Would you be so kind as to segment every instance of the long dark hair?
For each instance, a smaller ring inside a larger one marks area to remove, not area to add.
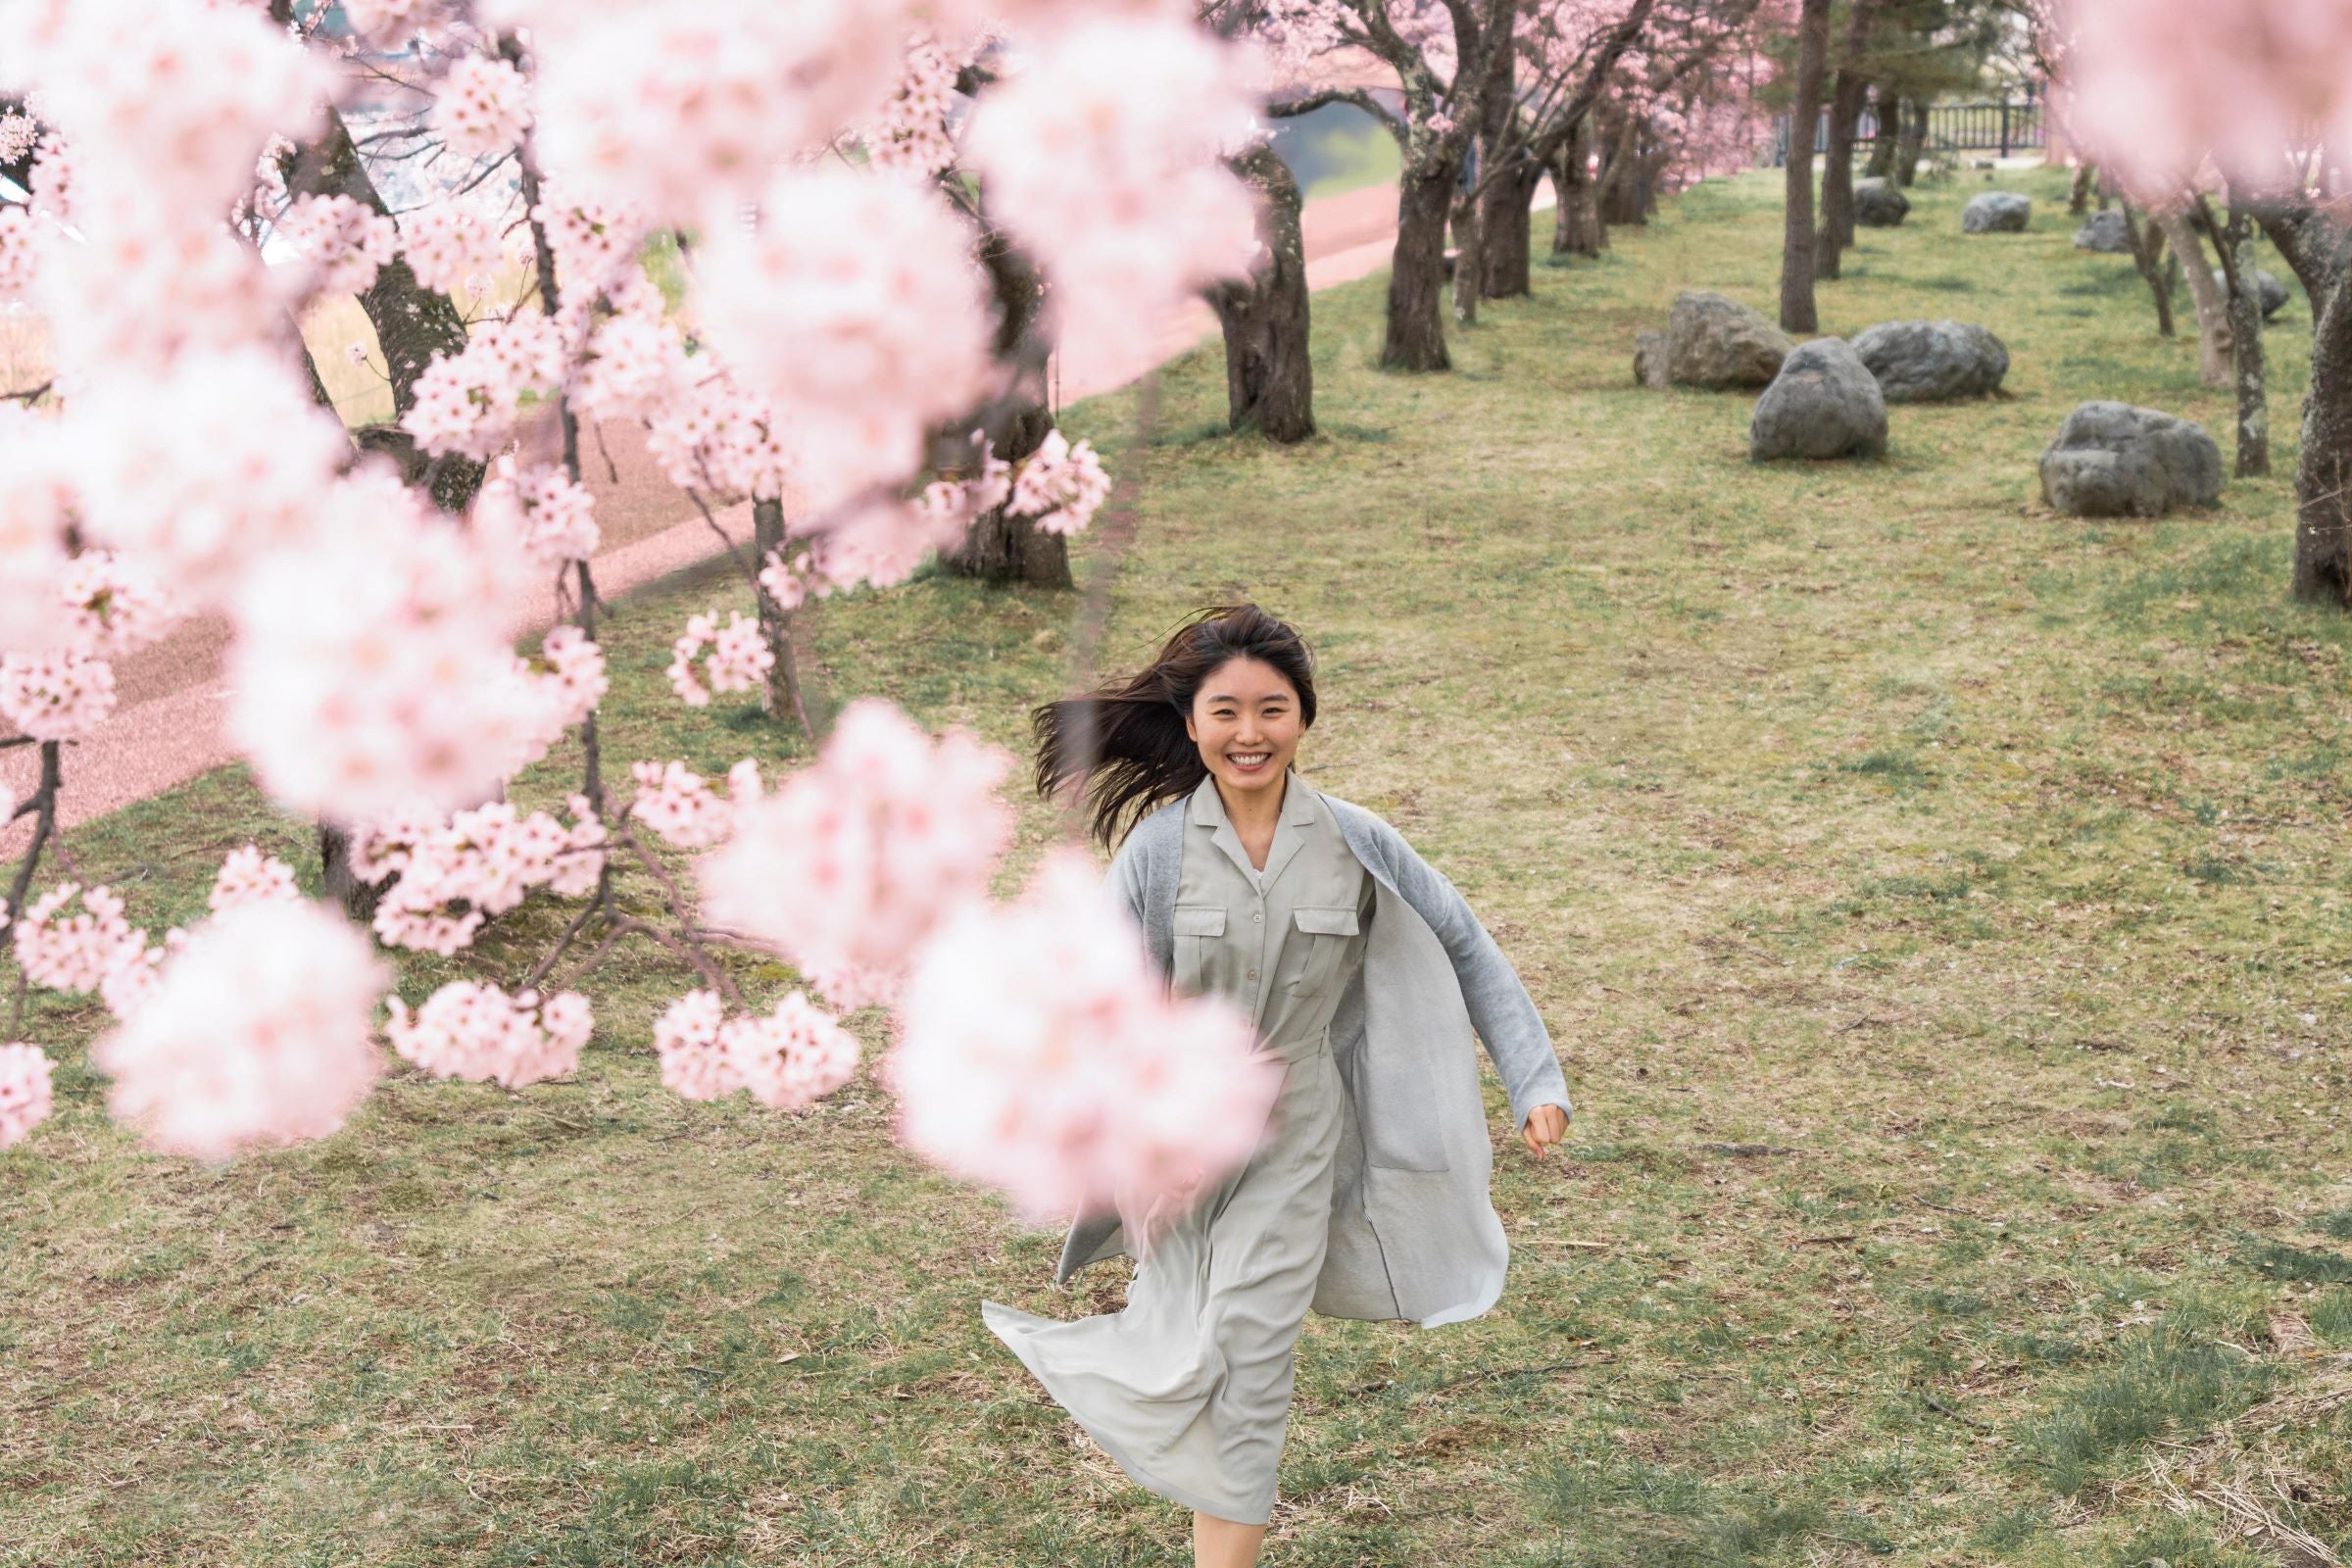
[[[1039,794],[1052,801],[1075,785],[1077,803],[1091,814],[1091,832],[1108,849],[1148,811],[1198,787],[1208,771],[1185,726],[1197,692],[1212,672],[1237,657],[1266,662],[1298,692],[1302,727],[1311,727],[1317,711],[1311,653],[1298,631],[1252,603],[1200,610],[1187,617],[1150,665],[1128,679],[1113,681],[1081,696],[1039,705],[1031,713],[1037,748],[1035,779]]]

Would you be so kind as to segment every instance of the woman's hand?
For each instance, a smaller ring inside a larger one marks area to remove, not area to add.
[[[1555,1103],[1537,1106],[1531,1113],[1522,1129],[1522,1136],[1532,1157],[1542,1158],[1564,1138],[1568,1120],[1566,1112]]]

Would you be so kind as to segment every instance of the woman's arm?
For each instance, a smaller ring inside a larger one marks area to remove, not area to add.
[[[1374,817],[1375,828],[1392,881],[1436,934],[1447,954],[1472,1021],[1509,1096],[1516,1123],[1523,1128],[1536,1107],[1551,1103],[1568,1113],[1572,1106],[1557,1053],[1538,1010],[1515,970],[1450,880],[1427,863],[1394,826]]]

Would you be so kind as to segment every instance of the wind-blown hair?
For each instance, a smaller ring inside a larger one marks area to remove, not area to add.
[[[1185,726],[1197,692],[1212,672],[1234,659],[1252,659],[1273,667],[1297,692],[1302,727],[1311,727],[1317,712],[1311,654],[1297,630],[1251,603],[1198,611],[1188,617],[1147,668],[1077,697],[1042,704],[1031,711],[1037,747],[1035,787],[1050,802],[1075,787],[1074,802],[1091,814],[1091,833],[1110,849],[1149,811],[1195,789],[1208,771]]]

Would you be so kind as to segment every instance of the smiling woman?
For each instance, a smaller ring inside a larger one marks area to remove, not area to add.
[[[1056,1279],[1124,1250],[1140,1260],[1123,1311],[1061,1322],[983,1301],[983,1318],[1075,1419],[1139,1483],[1193,1509],[1198,1565],[1253,1563],[1271,1512],[1295,1372],[1294,1349],[1306,1313],[1442,1324],[1480,1316],[1499,1295],[1507,1250],[1487,1193],[1491,1152],[1470,1034],[1486,1039],[1530,1152],[1540,1156],[1565,1133],[1569,1098],[1547,1032],[1512,969],[1454,889],[1379,817],[1308,786],[1291,765],[1317,710],[1310,654],[1297,631],[1251,604],[1197,613],[1138,676],[1036,710],[1040,793],[1075,792],[1106,845],[1121,840],[1109,875],[1175,993],[1222,996],[1244,1010],[1283,1080],[1256,1153],[1174,1216],[1157,1207],[1076,1216]]]

